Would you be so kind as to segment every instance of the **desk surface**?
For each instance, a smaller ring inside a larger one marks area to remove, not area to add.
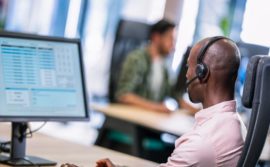
[[[118,104],[110,104],[108,105],[92,105],[91,107],[95,110],[103,113],[107,116],[113,117],[119,119],[131,122],[133,123],[160,131],[167,132],[174,134],[178,136],[189,131],[192,127],[194,122],[194,118],[190,115],[186,114],[182,110],[168,114],[166,113],[159,113],[141,108],[128,105]]]
[[[134,157],[124,154],[113,151],[99,147],[95,146],[91,146],[87,147],[76,144],[44,135],[43,134],[35,133],[33,136],[33,138],[27,139],[27,155],[31,155],[38,156],[57,162],[57,166],[59,166],[63,163],[67,162],[76,164],[80,166],[87,167],[91,167],[95,166],[96,160],[109,157],[113,162],[117,164],[126,165],[130,167],[136,167],[140,166],[147,167],[153,167],[158,164],[152,162]],[[11,125],[8,123],[0,123],[0,138],[2,139],[9,140],[10,134],[10,129]],[[6,167],[6,165],[0,164],[1,167]]]

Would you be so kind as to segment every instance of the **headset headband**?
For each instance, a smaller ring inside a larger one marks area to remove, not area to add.
[[[204,56],[208,48],[214,43],[219,40],[224,39],[228,39],[228,38],[221,36],[216,36],[211,38],[210,38],[209,42],[205,44],[201,50],[200,49],[199,55],[197,60],[197,64],[198,64],[202,63]]]

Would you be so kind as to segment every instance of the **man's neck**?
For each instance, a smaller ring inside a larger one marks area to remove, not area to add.
[[[202,102],[203,108],[207,108],[222,102],[227,101],[234,100],[234,91],[225,91],[219,92],[218,90],[214,92],[213,93],[213,89],[211,92],[205,93],[205,97],[203,98],[206,99]]]

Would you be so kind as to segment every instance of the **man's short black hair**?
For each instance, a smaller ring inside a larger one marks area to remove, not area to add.
[[[152,34],[157,33],[162,34],[166,32],[168,30],[175,27],[175,24],[167,20],[163,19],[162,19],[151,26],[149,36],[151,39]]]

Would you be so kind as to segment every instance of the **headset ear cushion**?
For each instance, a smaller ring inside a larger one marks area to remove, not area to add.
[[[208,69],[206,65],[202,63],[198,64],[197,63],[196,70],[196,74],[200,80],[204,78],[206,76],[207,72]]]

